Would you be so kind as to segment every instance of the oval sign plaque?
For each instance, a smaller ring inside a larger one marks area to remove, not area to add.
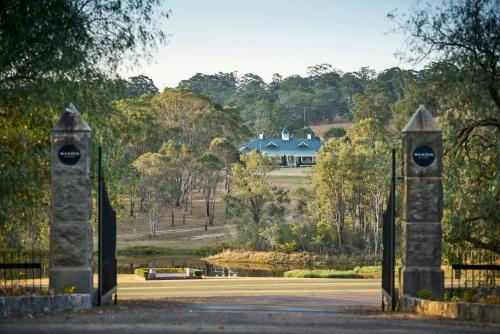
[[[424,145],[416,148],[413,153],[413,159],[417,165],[424,167],[426,167],[430,165],[434,161],[435,155],[435,154],[431,147]]]
[[[60,160],[63,164],[70,165],[75,165],[80,159],[81,155],[80,150],[74,145],[68,144],[63,146],[59,149],[58,154]]]

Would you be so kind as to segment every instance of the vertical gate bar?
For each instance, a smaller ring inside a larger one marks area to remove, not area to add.
[[[42,286],[42,278],[44,270],[43,271],[42,254],[40,249],[39,251],[39,261],[40,265],[39,272],[39,287],[41,290]]]
[[[32,289],[35,290],[35,268],[33,265],[32,272]],[[31,263],[32,263],[36,262],[34,260],[34,248],[32,244],[31,255]]]
[[[98,296],[97,300],[98,306],[102,305],[102,253],[102,201],[102,166],[102,148],[103,147],[99,146],[98,151],[98,192],[97,196],[98,216],[98,263],[97,267],[98,275]]]
[[[5,269],[2,269],[3,282],[5,287],[7,286],[6,271]],[[2,252],[2,255],[3,263],[6,263],[6,252]]]
[[[395,148],[392,148],[392,169],[391,190],[391,194],[390,198],[391,200],[390,207],[391,229],[390,227],[391,234],[390,238],[391,246],[390,262],[391,276],[391,298],[392,296],[391,310],[394,311],[396,302],[395,289],[395,217],[396,183],[396,163]]]
[[[25,286],[26,289],[28,289],[29,281],[29,267],[28,269],[26,265],[23,266],[25,266],[24,271],[25,272],[23,276],[24,276]],[[28,263],[29,259],[28,257],[29,255],[26,251],[23,255],[23,260],[24,258],[25,263]]]
[[[14,285],[14,279],[13,281],[14,273],[14,269],[10,269],[9,271],[10,275],[11,286],[13,289]],[[14,263],[13,251],[12,253],[11,251],[10,256],[10,263]]]

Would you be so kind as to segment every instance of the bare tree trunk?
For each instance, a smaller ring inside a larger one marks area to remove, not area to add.
[[[191,206],[190,212],[191,216],[193,213],[193,199],[191,194],[190,198],[190,202]]]
[[[130,209],[129,216],[132,217],[134,216],[134,191],[133,180],[131,183],[130,201]]]
[[[188,204],[188,199],[189,193],[187,189],[185,190],[186,192],[184,198],[183,209],[183,213],[182,224],[185,225],[186,221],[187,208]]]
[[[144,184],[143,180],[141,180],[140,185],[140,197],[141,195],[140,202],[140,210],[141,212],[145,212],[144,201],[145,203],[144,188]]]
[[[156,214],[152,214],[154,215],[150,215],[149,220],[150,230],[150,234],[152,238],[155,238],[156,234],[156,226],[158,218],[157,219]]]
[[[209,200],[205,199],[205,230],[207,230],[210,223],[210,207]]]
[[[174,209],[175,203],[176,202],[172,201],[171,210],[171,226],[175,226],[174,217]]]

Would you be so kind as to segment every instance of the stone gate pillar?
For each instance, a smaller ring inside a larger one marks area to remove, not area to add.
[[[92,204],[91,197],[91,129],[74,106],[70,105],[65,111],[58,122],[52,130],[51,143],[51,219],[50,242],[50,262],[49,277],[50,287],[57,292],[66,287],[76,287],[77,293],[92,293],[93,287],[91,263],[92,257],[92,232],[90,222]]]
[[[442,297],[444,290],[444,274],[441,268],[441,241],[442,233],[441,224],[443,205],[443,193],[441,176],[442,172],[442,164],[443,146],[441,129],[427,109],[422,104],[402,131],[403,135],[402,151],[404,180],[403,189],[403,227],[402,248],[403,266],[400,279],[400,294],[415,296],[419,290],[425,290],[433,292],[436,297]]]

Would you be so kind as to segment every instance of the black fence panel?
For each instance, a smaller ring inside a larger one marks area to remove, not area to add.
[[[99,276],[98,299],[98,306],[110,300],[114,293],[116,303],[117,277],[116,244],[116,214],[109,200],[102,171],[102,155],[101,148],[99,148],[99,176],[98,203],[99,247],[99,255],[98,266]]]
[[[480,249],[474,250],[459,250],[455,258],[451,259],[452,264],[451,269],[450,278],[451,296],[461,296],[464,294],[471,296],[500,296],[500,262],[496,253],[488,250]]]
[[[7,293],[9,291],[14,292],[14,289],[27,290],[31,292],[34,292],[42,288],[42,278],[47,278],[48,266],[48,260],[43,252],[39,250],[34,251],[12,252],[0,252],[0,295]]]

